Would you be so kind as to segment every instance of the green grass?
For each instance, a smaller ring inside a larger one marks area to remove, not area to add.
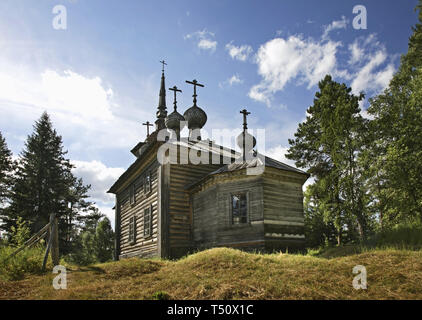
[[[0,281],[0,299],[7,299],[422,299],[422,252],[395,249],[369,250],[360,253],[344,252],[344,248],[336,249],[342,253],[333,258],[335,249],[328,256],[319,256],[284,254],[254,254],[226,248],[217,248],[196,253],[175,261],[136,258],[85,267],[68,266],[68,290],[54,290],[52,284],[53,274],[26,276],[23,280],[13,281]],[[352,285],[354,275],[351,270],[357,265],[364,265],[368,273],[368,290],[355,290]]]

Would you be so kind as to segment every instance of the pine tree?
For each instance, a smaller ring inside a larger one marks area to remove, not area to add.
[[[14,167],[12,157],[12,152],[8,148],[5,140],[0,131],[0,210],[1,210],[7,205],[7,201],[10,195],[10,190],[12,183],[12,172]]]
[[[367,236],[369,225],[369,218],[365,209],[366,205],[366,194],[364,184],[364,176],[358,162],[358,157],[364,145],[367,122],[360,115],[359,101],[364,98],[363,94],[356,96],[351,93],[351,89],[344,84],[340,84],[332,80],[331,76],[327,75],[319,84],[320,91],[316,93],[313,106],[308,107],[308,115],[305,121],[299,125],[294,139],[289,139],[290,147],[288,151],[287,158],[295,160],[298,167],[305,168],[315,179],[315,183],[310,190],[325,218],[326,222],[334,223],[337,234],[337,243],[340,244],[346,233],[350,236],[356,227],[362,240]]]
[[[12,190],[10,206],[5,211],[4,219],[5,225],[3,226],[8,233],[16,223],[17,219],[20,217],[31,224],[31,233],[36,232],[49,222],[49,217],[53,212],[59,219],[59,225],[60,245],[62,252],[66,254],[66,232],[72,223],[69,219],[69,215],[76,215],[70,211],[68,203],[79,204],[86,196],[87,187],[83,186],[82,181],[76,179],[71,172],[72,166],[65,156],[67,152],[63,150],[62,139],[53,127],[48,115],[45,111],[34,126],[34,132],[27,139],[24,149],[20,155],[17,166],[16,175]]]
[[[381,94],[370,100],[370,106],[367,111],[374,116],[373,126],[373,139],[368,153],[373,153],[367,158],[373,172],[371,179],[371,188],[377,195],[376,202],[381,222],[392,225],[405,220],[422,219],[422,182],[420,178],[422,174],[422,109],[420,97],[421,89],[420,85],[422,69],[422,0],[420,0],[417,7],[419,19],[419,23],[413,28],[413,33],[409,40],[408,53],[402,56],[400,66],[390,83],[388,88]]]

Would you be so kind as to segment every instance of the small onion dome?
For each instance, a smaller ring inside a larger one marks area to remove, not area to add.
[[[179,113],[175,110],[172,113],[165,118],[165,124],[168,129],[176,131],[180,131],[183,129],[184,125],[185,118]]]
[[[204,126],[207,121],[207,116],[205,112],[200,108],[195,105],[185,111],[183,116],[188,123],[188,128],[191,129],[200,129]]]
[[[256,138],[247,131],[245,133],[245,143],[246,151],[249,151],[253,149],[256,145]],[[237,137],[236,141],[238,146],[242,149],[243,149],[243,132]]]

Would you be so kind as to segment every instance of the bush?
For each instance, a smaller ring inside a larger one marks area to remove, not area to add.
[[[154,293],[152,297],[153,300],[169,300],[170,298],[169,294],[167,292],[163,291],[158,291]]]
[[[5,246],[0,248],[0,278],[4,280],[17,280],[22,279],[25,275],[30,274],[42,274],[42,266],[45,250],[43,246],[34,247],[25,249],[13,257],[12,258],[8,258],[16,249],[15,247]],[[49,256],[47,267],[52,268],[51,258]]]
[[[413,223],[406,223],[400,224],[388,230],[381,232],[377,235],[373,241],[375,242],[377,247],[395,247],[399,249],[422,249],[422,223],[418,222]]]

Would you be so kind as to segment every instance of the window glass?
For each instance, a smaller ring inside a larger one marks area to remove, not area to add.
[[[147,173],[146,177],[145,175],[144,184],[144,189],[145,193],[149,193],[151,189],[151,174],[149,173]]]
[[[147,237],[151,235],[151,226],[152,226],[151,222],[152,218],[151,220],[152,215],[151,211],[151,207],[144,209],[144,237]]]
[[[234,194],[231,196],[232,210],[232,224],[242,224],[247,223],[247,200],[246,193],[240,193],[238,194]]]

